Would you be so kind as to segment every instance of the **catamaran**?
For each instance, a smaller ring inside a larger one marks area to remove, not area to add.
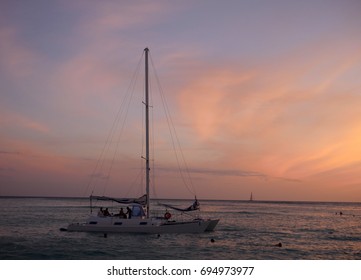
[[[152,215],[150,200],[150,159],[149,136],[149,65],[149,48],[144,48],[145,68],[145,100],[144,102],[145,108],[145,190],[146,194],[138,198],[131,198],[121,199],[103,196],[90,196],[91,211],[90,215],[86,221],[82,223],[70,223],[66,229],[68,231],[94,232],[109,233],[190,233],[197,233],[209,231],[213,231],[220,219],[203,218],[200,216],[179,215],[181,219],[175,219],[170,211],[176,211],[182,213],[188,213],[201,210],[197,198],[189,207],[183,208],[167,204],[159,204],[158,207],[163,206],[165,209],[164,214]],[[122,208],[119,214],[112,214],[102,209],[97,213],[93,213],[92,200],[103,201],[109,201],[113,203],[118,203],[128,210],[126,216]]]

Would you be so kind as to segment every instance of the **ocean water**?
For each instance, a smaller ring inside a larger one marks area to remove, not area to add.
[[[2,197],[0,203],[0,259],[4,260],[19,259],[23,260],[72,259],[80,260],[97,259],[126,259],[130,260],[141,259],[198,260],[213,259],[292,260],[307,259],[311,260],[320,259],[324,260],[361,259],[361,203],[318,203],[314,202],[220,201],[201,201],[201,208],[205,217],[220,218],[216,231],[197,234],[163,234],[159,237],[153,234],[108,234],[106,239],[103,234],[95,233],[66,232],[58,230],[73,221],[82,221],[87,217],[89,210],[87,199],[75,198],[6,198]],[[191,201],[176,201],[187,205]],[[281,247],[277,246],[281,242]]]

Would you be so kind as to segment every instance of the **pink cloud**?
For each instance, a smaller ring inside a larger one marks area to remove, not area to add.
[[[189,79],[190,83],[181,89],[179,101],[183,116],[192,127],[199,145],[208,148],[209,152],[220,151],[219,155],[214,160],[213,165],[221,165],[225,168],[238,168],[242,170],[250,170],[263,173],[273,177],[281,177],[301,179],[314,174],[358,161],[360,135],[358,135],[360,124],[358,114],[361,102],[357,89],[361,89],[361,85],[358,80],[351,80],[347,84],[348,74],[357,70],[360,65],[360,53],[356,51],[344,53],[342,57],[334,58],[334,52],[315,48],[306,56],[289,59],[281,58],[274,62],[245,70],[234,63],[215,67],[206,63],[198,74]]]
[[[45,134],[49,133],[50,131],[49,127],[43,122],[35,120],[31,118],[25,116],[20,113],[10,112],[5,111],[7,110],[3,110],[0,115],[1,117],[0,122],[0,126],[6,128],[14,128],[27,129],[27,130],[40,133]]]

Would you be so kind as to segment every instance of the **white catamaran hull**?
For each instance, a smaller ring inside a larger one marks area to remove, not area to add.
[[[93,216],[85,223],[74,223],[69,225],[67,229],[69,231],[91,232],[112,233],[199,233],[209,231],[213,231],[219,220],[211,220],[197,219],[189,221],[180,222],[172,221],[167,221],[153,218],[139,219],[120,219],[117,217],[101,217]]]

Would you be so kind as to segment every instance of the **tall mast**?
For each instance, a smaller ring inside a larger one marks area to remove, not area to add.
[[[146,208],[147,218],[149,218],[149,208],[150,200],[149,196],[150,176],[150,170],[149,149],[149,91],[148,70],[148,56],[149,50],[150,49],[146,48],[144,49],[145,53],[145,113],[146,133],[146,158],[145,156],[146,164],[146,187],[147,203]]]

